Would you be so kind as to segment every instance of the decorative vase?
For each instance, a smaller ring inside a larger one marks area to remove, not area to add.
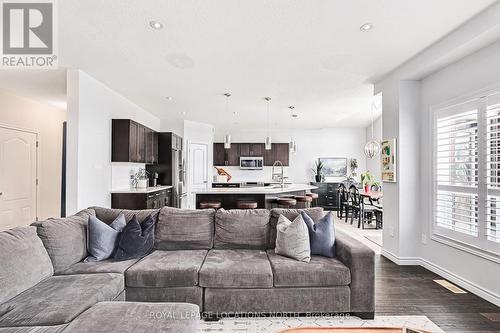
[[[141,179],[137,180],[137,188],[143,188],[141,189],[147,188],[148,184],[148,179]]]
[[[365,184],[364,186],[364,190],[365,192],[369,192],[370,188],[370,185],[369,184]]]
[[[322,176],[320,175],[316,175],[315,178],[316,182],[321,182],[322,180]]]

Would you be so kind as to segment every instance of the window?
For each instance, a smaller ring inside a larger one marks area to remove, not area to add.
[[[473,99],[436,110],[434,116],[434,191],[433,195],[434,207],[434,234],[465,245],[477,250],[500,255],[500,92],[483,97]]]

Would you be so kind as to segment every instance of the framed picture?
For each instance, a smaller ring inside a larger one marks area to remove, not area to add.
[[[397,159],[396,152],[396,138],[386,139],[381,142],[381,163],[382,181],[386,182],[397,183],[397,168],[396,163]]]
[[[339,158],[333,157],[331,158],[319,158],[319,162],[323,162],[324,167],[323,168],[323,175],[326,177],[347,177],[347,158]]]

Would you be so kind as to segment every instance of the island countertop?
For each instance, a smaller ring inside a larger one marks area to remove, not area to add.
[[[277,194],[290,192],[303,191],[308,191],[313,189],[317,189],[317,187],[312,185],[302,184],[287,184],[284,186],[276,185],[270,186],[250,187],[228,188],[211,188],[203,190],[193,191],[194,193],[199,194],[233,194],[231,195],[240,194]]]
[[[140,188],[128,188],[112,190],[111,192],[112,194],[123,193],[150,193],[168,189],[172,188],[174,186],[169,186],[159,185],[154,187]]]

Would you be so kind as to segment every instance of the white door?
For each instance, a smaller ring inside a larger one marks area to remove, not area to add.
[[[23,226],[31,224],[36,218],[37,201],[36,190],[36,184],[37,174],[36,170],[37,160],[37,135],[34,133],[2,127],[0,127],[0,231],[19,226]]]
[[[188,170],[189,192],[189,196],[188,200],[189,204],[189,208],[195,208],[195,202],[196,196],[194,192],[207,189],[208,181],[208,145],[200,143],[188,143]]]

